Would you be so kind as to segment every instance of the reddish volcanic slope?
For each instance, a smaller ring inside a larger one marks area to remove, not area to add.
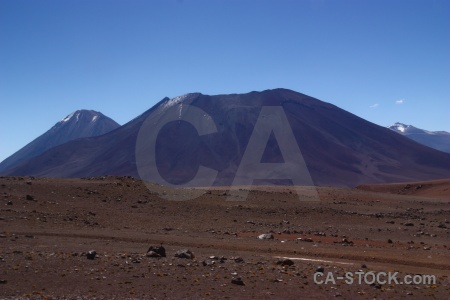
[[[379,184],[365,185],[361,185],[356,188],[362,190],[382,193],[386,193],[404,195],[410,195],[426,197],[442,198],[445,199],[450,200],[450,179],[441,179],[443,180],[424,181],[404,183]]]

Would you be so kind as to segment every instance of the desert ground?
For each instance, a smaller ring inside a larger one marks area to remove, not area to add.
[[[0,299],[283,299],[450,299],[450,180],[382,185],[365,185],[353,189],[345,188],[317,187],[320,201],[299,201],[297,195],[288,187],[258,187],[250,191],[247,198],[233,200],[227,188],[212,188],[196,200],[172,201],[164,199],[181,193],[188,194],[194,190],[178,190],[156,185],[147,188],[141,181],[128,177],[102,177],[78,179],[55,179],[24,177],[0,177]],[[405,275],[435,275],[435,284],[357,284],[347,284],[342,280],[321,285],[314,282],[315,271],[342,276],[347,272],[398,272],[400,281]],[[156,252],[148,252],[149,248],[163,245],[167,257],[154,257]],[[175,257],[177,250],[191,250],[192,258]],[[272,239],[258,239],[263,233]]]

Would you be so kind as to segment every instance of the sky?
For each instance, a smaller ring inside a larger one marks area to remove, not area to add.
[[[102,112],[122,125],[150,108],[164,97],[173,97],[192,92],[214,95],[255,91],[277,88],[288,88],[333,104],[378,125],[387,126],[398,121],[428,130],[450,130],[450,1],[416,0],[303,0],[162,0],[158,1],[114,0],[0,0],[0,162],[49,129],[65,116],[78,109],[92,109]]]

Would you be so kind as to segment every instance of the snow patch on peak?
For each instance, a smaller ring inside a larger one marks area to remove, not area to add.
[[[174,98],[165,100],[165,102],[160,106],[163,108],[168,108],[170,107],[181,103],[188,99],[194,99],[200,95],[202,94],[198,93],[188,93]]]
[[[168,108],[175,105],[180,103],[189,96],[189,94],[185,94],[185,95],[178,96],[174,98],[170,99],[169,99],[161,106],[164,108]]]
[[[94,122],[98,119],[98,115],[94,115],[92,119],[92,122]]]
[[[403,133],[409,128],[412,126],[410,125],[406,125],[402,123],[396,122],[396,123],[388,127],[388,128],[399,131]]]
[[[60,121],[61,122],[65,123],[66,122],[70,120],[75,114],[77,112],[73,112],[67,116]],[[77,117],[78,119],[78,116]]]

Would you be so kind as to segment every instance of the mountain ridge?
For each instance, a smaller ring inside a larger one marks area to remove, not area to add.
[[[159,163],[157,169],[163,178],[170,182],[181,182],[193,178],[200,165],[219,171],[214,185],[231,185],[262,107],[267,106],[282,106],[315,185],[354,186],[359,184],[427,180],[450,177],[450,155],[421,145],[388,129],[369,122],[334,105],[285,88],[242,94],[218,95],[211,96],[198,93],[187,94],[170,99],[164,98],[151,108],[118,129],[99,137],[75,140],[52,149],[17,168],[9,171],[4,175],[28,175],[52,177],[84,177],[108,175],[126,175],[139,177],[136,165],[136,142],[143,123],[148,117],[158,114],[162,116],[169,108],[168,103],[185,107],[191,105],[201,109],[212,118],[217,128],[217,133],[200,136],[185,122],[173,122],[162,128],[158,135],[157,152]],[[278,162],[283,160],[277,151],[268,151],[267,161]],[[266,146],[270,149],[277,148],[270,139]]]
[[[386,127],[419,143],[443,152],[450,153],[450,133],[445,131],[431,131],[423,129],[418,128],[412,125],[407,125],[403,123],[397,122],[392,125]]]
[[[37,156],[54,147],[75,139],[87,137],[98,136],[120,127],[120,125],[115,121],[99,112],[92,110],[80,109],[82,110],[76,110],[59,121],[48,130],[20,149],[0,163],[0,172],[16,167],[23,162]]]

